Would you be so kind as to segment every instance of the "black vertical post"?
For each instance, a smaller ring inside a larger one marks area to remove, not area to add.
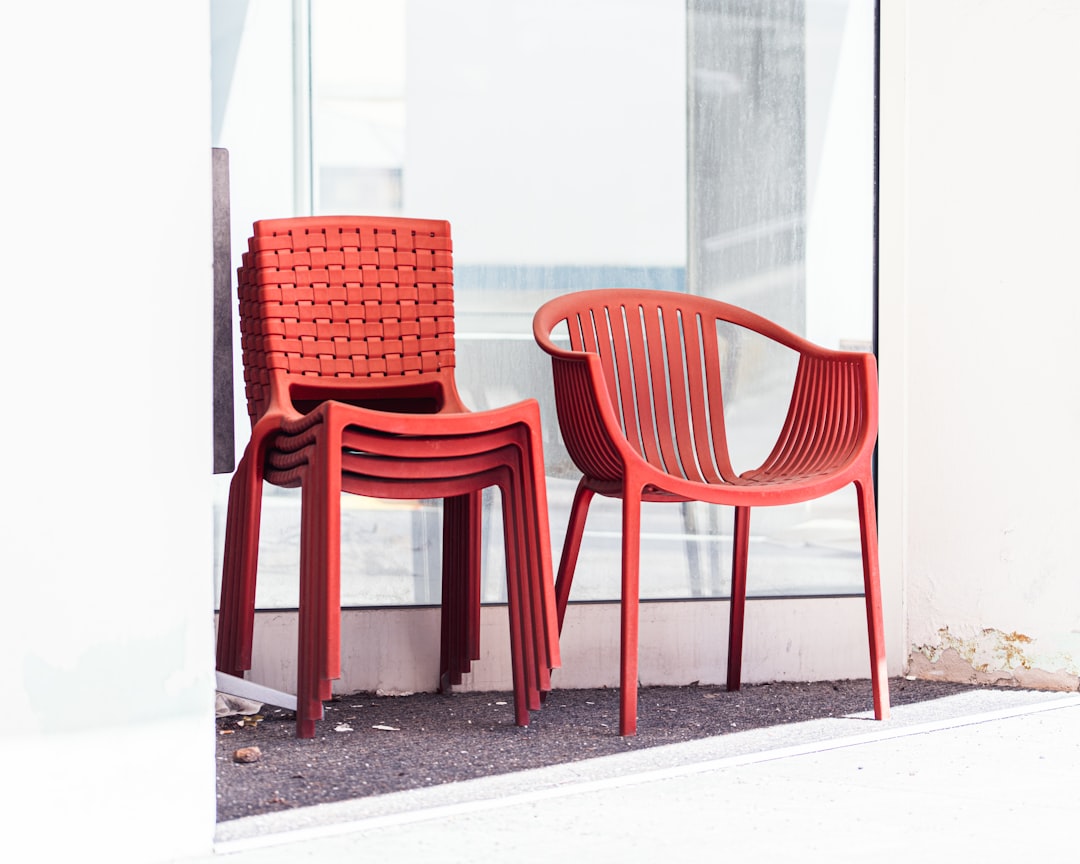
[[[213,313],[213,468],[214,474],[231,473],[235,468],[234,431],[232,321],[232,276],[228,150],[221,148],[212,148],[214,294]]]
[[[877,0],[875,4],[874,25],[874,106],[873,133],[874,137],[873,174],[873,210],[872,297],[872,351],[876,359],[879,357],[879,234],[880,208],[880,130],[881,102],[880,74],[881,60],[881,2]],[[878,444],[875,445],[872,461],[873,489],[875,500],[875,515],[877,511],[878,489]]]

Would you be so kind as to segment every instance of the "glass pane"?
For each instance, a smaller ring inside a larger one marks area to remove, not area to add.
[[[467,403],[478,410],[534,396],[541,402],[553,541],[557,561],[577,476],[559,438],[548,359],[534,344],[531,317],[542,301],[567,291],[598,287],[631,286],[685,290],[686,232],[685,10],[681,2],[478,0],[449,3],[432,0],[408,4],[408,159],[404,173],[405,203],[415,213],[441,213],[453,222],[458,329],[458,384]],[[575,599],[618,597],[619,576],[618,503],[599,499],[593,506],[585,546],[592,563],[583,562],[574,589]],[[501,599],[505,586],[500,533],[488,533],[484,598]]]
[[[688,3],[690,230],[688,290],[747,307],[828,348],[870,350],[872,341],[874,97],[874,3],[870,0],[692,0]],[[862,580],[854,489],[847,489],[821,500],[791,507],[755,509],[752,516],[749,592],[756,595],[860,593]],[[766,455],[782,423],[794,373],[792,358],[783,358],[781,350],[745,339],[733,344],[725,377],[725,395],[733,462],[738,471],[753,467]],[[731,514],[701,513],[688,524],[708,550],[729,540]]]
[[[475,410],[534,396],[542,405],[554,552],[558,557],[577,475],[560,442],[547,359],[531,339],[532,312],[549,296],[590,287],[654,287],[716,296],[752,308],[825,345],[860,348],[871,334],[873,99],[873,3],[868,0],[552,0],[315,0],[287,5],[214,0],[214,144],[231,150],[234,249],[237,259],[255,219],[300,213],[360,212],[449,219],[454,229],[459,389]],[[343,520],[343,602],[347,605],[438,603],[441,511],[437,502],[385,502],[345,496]],[[853,497],[840,495],[809,506],[754,510],[750,582],[751,594],[843,593],[862,590]],[[648,598],[727,595],[732,513],[702,505],[646,505],[641,594]],[[767,345],[746,337],[732,343],[726,377],[733,455],[737,466],[751,467],[767,453],[782,420],[794,366]],[[266,487],[258,603],[263,608],[296,606],[299,518],[298,494]],[[619,593],[619,503],[598,498],[591,509],[573,599],[615,599]],[[505,593],[499,495],[485,495],[484,600],[500,601]],[[245,444],[249,425],[240,394],[237,415],[238,448]],[[219,529],[224,526],[225,484],[217,505]]]
[[[405,163],[406,126],[406,4],[367,0],[316,0],[311,5],[311,109],[314,211],[320,213],[372,213],[398,216],[402,211],[402,174]]]

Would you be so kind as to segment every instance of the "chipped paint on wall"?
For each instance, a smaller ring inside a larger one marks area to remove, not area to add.
[[[967,637],[952,634],[947,626],[937,630],[938,640],[935,644],[912,645],[908,665],[908,674],[921,678],[980,684],[1008,685],[1036,689],[1080,691],[1080,669],[1071,654],[1062,652],[1045,654],[1039,650],[1038,640],[1017,631],[1008,632],[992,628],[984,628]]]

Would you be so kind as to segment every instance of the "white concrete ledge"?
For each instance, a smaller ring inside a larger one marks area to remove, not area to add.
[[[746,612],[743,683],[786,680],[801,681],[869,678],[869,658],[863,597],[750,600]],[[432,692],[437,686],[439,639],[439,609],[425,608],[349,609],[342,614],[342,679],[335,684],[335,692]],[[728,601],[647,602],[640,606],[639,680],[642,685],[724,684],[726,675]],[[561,639],[562,667],[552,675],[555,688],[618,687],[619,625],[618,603],[571,604]],[[295,693],[296,612],[262,612],[257,615],[252,669],[247,678],[273,690]],[[481,656],[461,687],[467,690],[510,690],[508,615],[504,606],[484,606],[481,618]],[[902,674],[904,658],[899,645],[889,645],[889,675]]]

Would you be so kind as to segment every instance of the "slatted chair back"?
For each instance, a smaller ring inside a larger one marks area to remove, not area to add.
[[[858,461],[876,431],[876,394],[865,390],[877,380],[866,375],[864,355],[827,352],[770,321],[739,307],[694,295],[642,290],[585,291],[549,302],[538,312],[534,330],[538,339],[553,345],[548,333],[568,340],[570,350],[592,355],[591,373],[605,385],[594,387],[581,364],[553,364],[561,431],[569,453],[589,477],[618,481],[625,464],[618,451],[627,444],[652,467],[668,476],[693,483],[746,485],[780,475],[789,481],[800,476],[821,476]],[[799,354],[792,395],[782,430],[769,457],[757,469],[739,474],[732,466],[725,423],[724,392],[727,324],[753,331]],[[593,393],[607,392],[611,413],[599,410]],[[850,478],[836,478],[837,488]]]
[[[697,482],[723,482],[735,479],[728,453],[723,409],[721,347],[713,319],[705,321],[700,313],[674,297],[658,301],[656,295],[637,295],[633,292],[612,291],[578,294],[576,301],[555,309],[565,317],[571,350],[589,352],[598,357],[611,406],[619,420],[621,433],[640,456],[659,470]],[[598,431],[587,423],[562,424],[570,452],[591,452]],[[591,444],[570,440],[580,433],[589,438]],[[595,476],[610,474],[614,480],[619,474],[601,470]],[[561,387],[574,386],[571,382],[562,381]],[[572,400],[584,408],[588,403]]]

